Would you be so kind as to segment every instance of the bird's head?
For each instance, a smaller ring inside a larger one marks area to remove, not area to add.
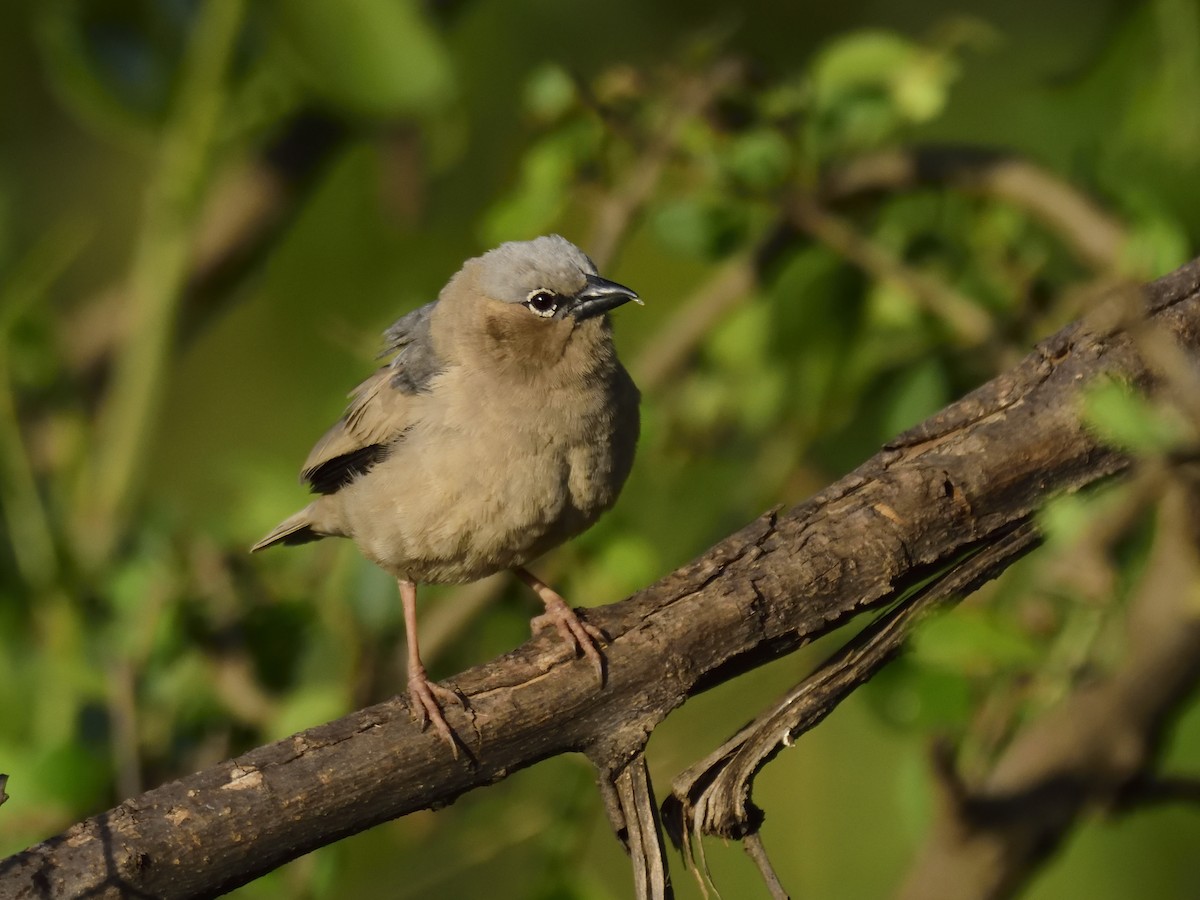
[[[539,368],[562,361],[584,364],[589,356],[612,349],[606,313],[630,301],[642,303],[633,290],[599,276],[592,261],[577,246],[556,234],[527,241],[506,243],[467,263],[441,300],[450,300],[475,353],[485,353],[499,361],[522,368]]]

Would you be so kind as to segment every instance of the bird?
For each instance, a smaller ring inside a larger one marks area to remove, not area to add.
[[[251,551],[336,537],[350,538],[366,558],[396,579],[403,609],[407,648],[407,690],[412,714],[423,730],[429,723],[458,757],[456,739],[443,714],[443,703],[466,704],[460,694],[430,681],[420,655],[416,615],[417,585],[467,583],[510,569],[538,595],[546,610],[530,622],[534,632],[553,627],[574,652],[590,660],[603,684],[602,632],[583,621],[559,594],[525,568],[528,563],[591,526],[615,502],[631,470],[640,427],[639,391],[616,355],[608,313],[626,303],[644,303],[633,290],[600,276],[590,257],[559,234],[503,244],[465,262],[433,300],[401,317],[385,331],[381,358],[392,357],[352,391],[344,415],[314,444],[299,475],[317,497],[258,541]]]

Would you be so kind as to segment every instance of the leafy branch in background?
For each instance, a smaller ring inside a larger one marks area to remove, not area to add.
[[[544,568],[576,604],[620,597],[649,583],[771,506],[800,500],[841,476],[886,440],[1015,363],[1039,340],[1128,284],[1178,265],[1198,243],[1181,170],[1190,131],[1167,127],[1176,98],[1190,96],[1187,16],[1168,0],[1122,24],[1122,39],[1054,98],[1065,133],[1070,112],[1123,110],[1094,156],[1026,155],[954,139],[955,94],[1001,37],[975,20],[948,20],[923,40],[871,27],[836,35],[771,66],[715,30],[628,61],[554,57],[552,41],[523,46],[519,10],[494,21],[481,7],[360,0],[330,15],[302,2],[222,2],[194,6],[47,4],[19,23],[41,42],[40,77],[96,148],[125,162],[141,211],[123,219],[89,192],[37,240],[0,231],[0,490],[8,559],[0,578],[0,768],[11,775],[0,838],[13,851],[125,797],[394,694],[399,621],[387,586],[338,548],[250,566],[243,547],[285,505],[289,474],[353,375],[371,365],[375,332],[433,290],[465,255],[498,241],[557,230],[571,235],[650,300],[617,334],[648,401],[637,472],[619,509]],[[1121,673],[1123,641],[1154,567],[1190,579],[1178,502],[1192,447],[1190,361],[1125,318],[1165,390],[1150,405],[1118,383],[1100,387],[1085,402],[1097,433],[1140,461],[1129,487],[1056,499],[1037,521],[1045,546],[952,612],[919,625],[907,651],[845,701],[869,711],[870,727],[895,735],[889,754],[943,735],[931,785],[909,763],[906,790],[935,795],[938,827],[976,826],[977,793],[1034,721],[1070,704],[1096,672]],[[484,873],[517,858],[547,893],[581,893],[578,856],[597,857],[594,792],[582,767],[550,760],[508,795],[499,787],[420,823],[409,820],[324,850],[244,888],[245,896],[342,896],[402,873],[413,892],[471,893],[473,873],[435,860],[471,858]],[[527,612],[496,583],[482,583],[429,604],[423,629],[443,676],[523,641]],[[873,870],[828,837],[815,857],[780,858],[779,846],[814,844],[808,820],[890,800],[860,772],[842,782],[832,807],[773,808],[754,853],[789,885],[797,866],[842,865],[841,890]],[[679,769],[799,678],[812,659],[778,675],[749,675],[694,722],[691,704],[656,730],[655,755]],[[614,780],[613,807],[646,826],[648,773],[630,766]],[[904,859],[917,849],[887,816],[871,816],[880,858]],[[756,883],[708,841],[717,886],[736,895]],[[845,652],[892,654],[904,629],[868,631]],[[824,727],[772,762],[801,790],[795,758]],[[1111,852],[1069,869],[1103,886]],[[1122,85],[1138,81],[1160,115],[1149,116]],[[887,891],[903,876],[896,863],[872,877]],[[852,752],[842,747],[819,761],[831,771]],[[1157,52],[1162,29],[1172,33],[1173,56]],[[1153,171],[1143,161],[1169,151],[1170,164]],[[1136,807],[1135,791],[1116,798],[1115,809]],[[934,834],[926,858],[948,858]],[[970,583],[970,558],[952,570]],[[927,589],[929,604],[958,598]]]
[[[135,250],[128,284],[127,331],[97,423],[93,462],[81,479],[80,520],[75,530],[77,552],[89,570],[101,566],[120,540],[137,499],[136,492],[164,394],[174,343],[178,303],[190,263],[191,246],[203,200],[207,194],[214,146],[223,112],[226,74],[241,27],[243,4],[240,0],[218,0],[203,7],[183,63],[173,113],[162,134],[157,168],[149,180],[141,234]]]

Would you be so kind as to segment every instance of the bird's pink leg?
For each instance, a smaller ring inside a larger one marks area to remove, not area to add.
[[[400,578],[398,582],[403,608],[406,632],[408,654],[407,663],[407,689],[413,717],[419,721],[423,729],[428,722],[450,747],[455,758],[459,755],[456,739],[443,715],[440,701],[464,704],[460,695],[429,680],[419,652],[416,613],[416,586],[414,582]]]
[[[534,632],[553,626],[568,645],[591,661],[602,685],[604,681],[603,658],[597,646],[605,639],[600,630],[580,620],[576,613],[559,594],[523,567],[518,567],[512,571],[538,595],[545,607],[545,613],[532,619],[531,627]]]

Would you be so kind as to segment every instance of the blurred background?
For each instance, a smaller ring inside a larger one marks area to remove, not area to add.
[[[432,297],[462,260],[505,240],[562,232],[647,300],[614,316],[619,349],[645,394],[640,456],[620,504],[593,530],[533,568],[579,606],[611,602],[671,571],[768,508],[797,502],[853,468],[889,438],[1020,359],[1036,341],[1085,312],[1105,288],[1170,272],[1200,248],[1200,12],[1195,0],[881,0],[832,4],[407,0],[6,0],[0,10],[0,770],[11,776],[0,816],[0,855],[16,851],[147,788],[395,694],[401,684],[402,623],[394,583],[341,541],[247,556],[246,547],[305,500],[295,474],[308,450],[373,365],[383,328]],[[1046,547],[920,634],[909,652],[770,766],[758,782],[766,845],[786,886],[805,898],[884,898],[898,885],[931,817],[930,740],[950,737],[966,774],[985,768],[1020,722],[1052,707],[1081,676],[1119,660],[1124,602],[1154,533],[1144,522],[1098,564],[1113,577],[1081,584],[1060,563],[1101,496],[1056,506]],[[312,854],[236,892],[238,898],[428,897],[613,898],[631,896],[629,865],[608,828],[586,760],[558,757],[437,812],[416,814]],[[1036,899],[1200,896],[1200,819],[1170,806],[1083,823],[1027,892]],[[511,578],[423,592],[422,634],[432,674],[441,679],[524,642],[535,603]],[[838,636],[694,699],[658,729],[648,754],[659,790],[804,674],[841,640]],[[1110,396],[1093,413],[1134,452],[1166,452],[1150,410]],[[741,848],[708,841],[706,856],[723,897],[766,896]],[[1185,712],[1164,755],[1172,769],[1200,765],[1200,714]],[[676,855],[671,860],[680,897],[701,896]]]

